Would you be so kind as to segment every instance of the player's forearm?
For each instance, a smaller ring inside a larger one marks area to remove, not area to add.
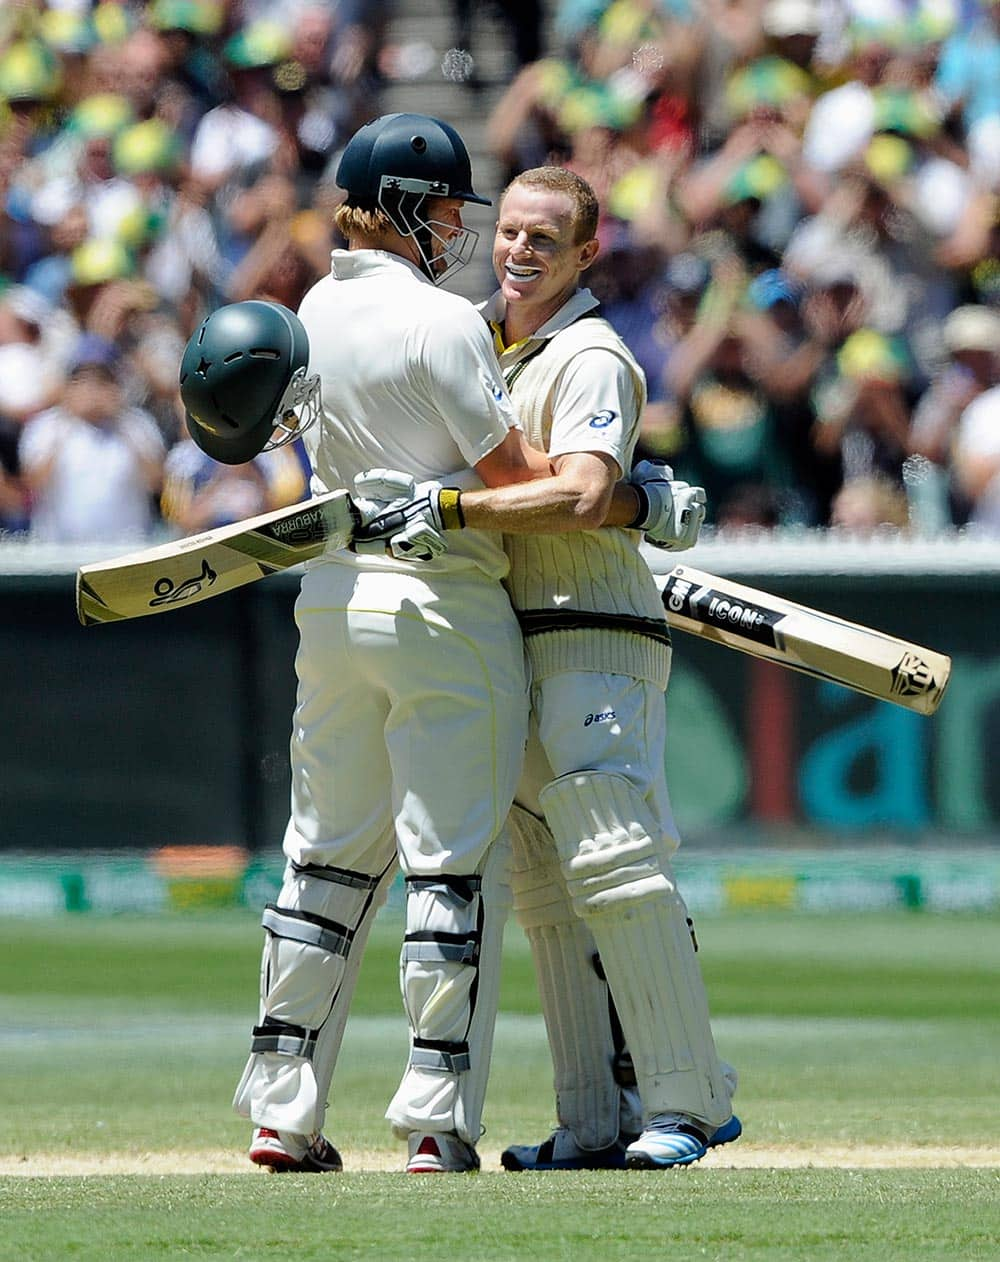
[[[504,487],[461,493],[459,504],[465,527],[521,534],[554,533],[596,529],[603,523],[606,513],[604,497],[565,483],[557,477],[524,482]]]
[[[636,490],[626,482],[618,482],[609,489],[578,485],[556,477],[499,488],[461,492],[459,506],[465,527],[516,534],[557,533],[597,529],[603,526],[628,527],[635,521],[640,505]]]

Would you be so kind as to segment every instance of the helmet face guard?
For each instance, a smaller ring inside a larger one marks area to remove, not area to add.
[[[461,228],[424,216],[423,211],[428,198],[449,195],[434,191],[435,185],[429,182],[386,175],[381,178],[378,203],[400,235],[413,239],[420,257],[422,269],[435,285],[439,285],[470,262],[481,235],[465,225]]]
[[[278,405],[273,419],[274,427],[271,436],[262,450],[267,451],[273,450],[297,439],[320,418],[322,410],[321,388],[318,374],[307,375],[306,366],[302,365],[295,370]]]
[[[225,306],[210,314],[190,338],[181,360],[180,387],[188,431],[197,445],[214,459],[227,464],[240,464],[299,437],[321,414],[320,379],[307,373],[309,353],[308,338],[298,316],[278,303],[251,300]]]

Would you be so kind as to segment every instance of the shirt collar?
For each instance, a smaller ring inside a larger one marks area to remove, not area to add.
[[[551,318],[531,335],[514,344],[520,346],[536,340],[552,337],[583,315],[599,306],[599,301],[588,288],[581,288],[575,292]],[[513,348],[500,346],[500,332],[506,312],[506,302],[499,289],[486,301],[478,305],[478,309],[490,325],[499,349],[508,350]]]
[[[348,280],[380,274],[390,274],[401,275],[408,271],[416,280],[427,284],[431,283],[418,266],[405,258],[385,250],[367,249],[354,250],[334,249],[331,255],[331,273],[337,280]]]

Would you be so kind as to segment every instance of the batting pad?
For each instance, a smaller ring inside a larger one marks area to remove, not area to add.
[[[730,1094],[714,1045],[704,988],[688,925],[687,910],[676,888],[665,841],[644,799],[622,775],[584,771],[559,777],[543,789],[540,799],[553,832],[572,903],[593,934],[632,1056],[645,1115],[677,1111],[703,1121],[713,1131],[731,1115]]]
[[[411,1031],[409,1064],[385,1115],[400,1138],[414,1131],[453,1132],[472,1145],[479,1141],[499,995],[502,939],[511,899],[508,875],[510,852],[505,832],[493,842],[477,877],[407,878],[406,930],[400,964],[401,986]]]
[[[511,877],[515,915],[524,929],[532,951],[540,998],[553,1064],[558,1123],[571,1131],[581,1148],[595,1150],[609,1146],[618,1138],[620,1089],[613,1076],[614,1040],[610,1021],[608,988],[593,965],[597,948],[587,926],[575,913],[566,888],[553,836],[543,821],[515,804],[509,818],[512,849]]]
[[[259,1125],[306,1136],[322,1129],[332,1076],[344,1034],[348,1012],[370,928],[395,875],[395,864],[378,877],[312,865],[288,865],[277,902],[266,907],[263,920],[267,935],[262,956],[260,1021],[253,1031],[252,1050],[233,1100],[234,1110]]]

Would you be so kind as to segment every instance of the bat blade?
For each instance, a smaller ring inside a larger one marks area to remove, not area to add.
[[[951,673],[951,659],[943,653],[687,566],[677,566],[667,575],[656,575],[669,625],[741,651],[927,715],[934,714],[941,702]]]
[[[197,603],[313,558],[329,548],[345,548],[353,538],[354,512],[348,492],[340,490],[254,518],[110,560],[81,567],[76,578],[76,604],[78,620],[85,626],[151,615]]]

